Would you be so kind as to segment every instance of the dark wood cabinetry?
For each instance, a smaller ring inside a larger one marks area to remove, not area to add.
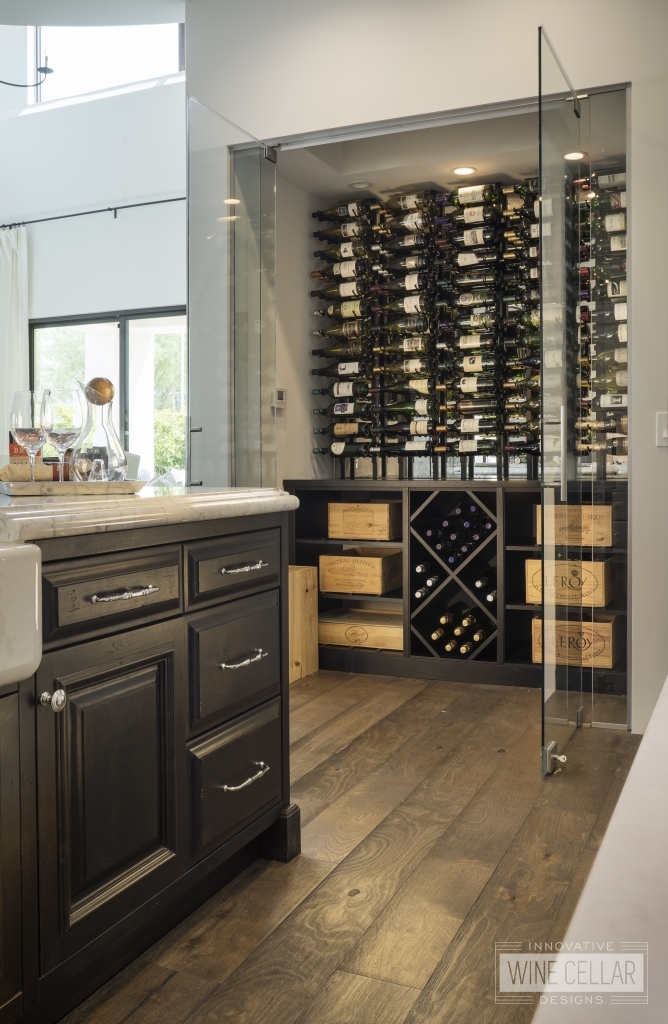
[[[18,695],[14,693],[0,698],[0,1024],[9,1024],[20,1016],[22,1011],[21,911],[20,869],[21,865],[19,737],[18,722]]]
[[[287,513],[166,528],[127,531],[125,549],[115,533],[79,538],[76,554],[70,538],[42,542],[45,654],[34,679],[21,684],[21,725],[17,693],[0,698],[0,1024],[19,1018],[29,1022],[54,1021],[259,854],[289,859],[298,849],[299,812],[289,806],[287,686]],[[20,846],[19,735],[33,738],[22,746],[24,858]],[[23,997],[21,947],[21,872],[24,904]]]

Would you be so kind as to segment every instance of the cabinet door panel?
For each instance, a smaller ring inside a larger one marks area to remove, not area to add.
[[[207,851],[229,838],[247,824],[281,800],[281,739],[280,700],[276,699],[207,734],[189,746],[193,797],[193,852]]]
[[[190,620],[188,626],[191,687],[191,727],[199,730],[237,714],[279,692],[280,680],[279,592],[275,590],[253,597],[235,601],[213,612]]]
[[[183,651],[171,634],[180,634],[167,623],[46,655],[37,673],[37,700],[43,691],[66,690],[68,700],[62,713],[37,705],[39,881],[40,885],[40,972],[44,976],[173,880],[183,867],[177,831],[176,799],[183,767],[184,715],[178,709],[185,704]]]
[[[22,1013],[21,923],[21,872],[18,696],[14,694],[0,698],[0,1023],[8,1024]]]

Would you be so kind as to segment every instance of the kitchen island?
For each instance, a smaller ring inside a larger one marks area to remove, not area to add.
[[[278,489],[146,489],[137,496],[70,498],[0,498],[0,545],[35,545],[41,556],[42,659],[33,676],[0,687],[0,1022],[54,1022],[259,855],[287,861],[299,852],[299,811],[289,800],[287,672],[287,609],[288,517],[298,500]]]

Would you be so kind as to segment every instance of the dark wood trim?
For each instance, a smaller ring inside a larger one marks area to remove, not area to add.
[[[542,680],[541,666],[508,663],[499,666],[496,662],[469,661],[461,660],[448,662],[444,659],[421,657],[402,657],[400,652],[388,652],[357,648],[320,646],[320,669],[359,673],[382,674],[394,676],[527,687],[540,687]]]

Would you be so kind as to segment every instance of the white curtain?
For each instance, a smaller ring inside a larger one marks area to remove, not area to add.
[[[26,227],[0,229],[0,464],[6,460],[8,453],[10,414],[14,391],[29,389],[28,290],[28,256]]]

